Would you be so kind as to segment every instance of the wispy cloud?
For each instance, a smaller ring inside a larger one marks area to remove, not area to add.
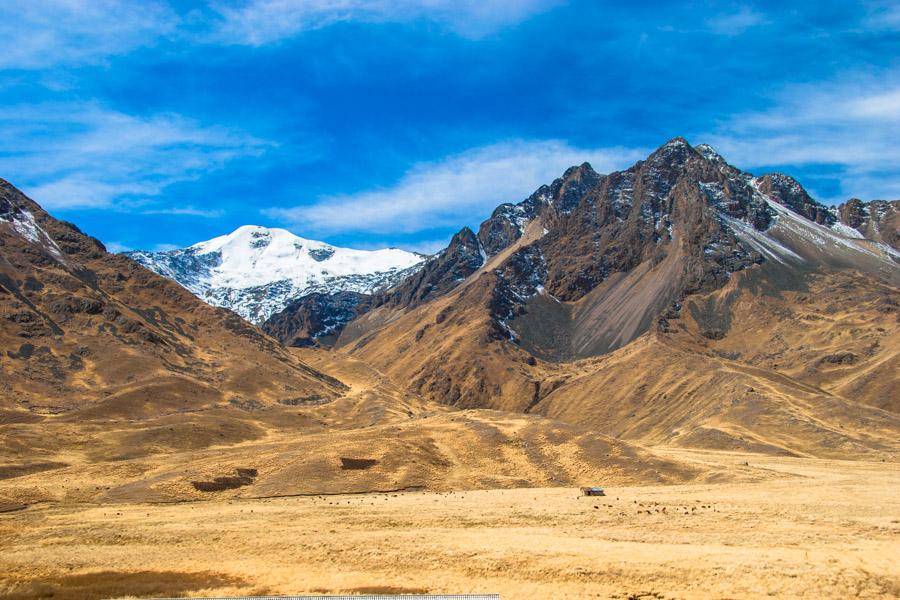
[[[430,21],[466,37],[479,38],[506,26],[512,25],[562,2],[560,0],[252,0],[239,6],[226,2],[216,2],[211,6],[221,19],[211,38],[217,42],[257,46],[278,41],[305,31],[322,28],[339,22],[354,21],[373,23],[394,22]]]
[[[484,218],[498,203],[522,200],[542,184],[550,182],[570,166],[588,161],[600,172],[626,167],[646,153],[642,150],[619,148],[586,149],[573,147],[561,141],[511,141],[474,149],[439,161],[415,165],[392,187],[353,194],[324,197],[311,204],[289,208],[270,208],[263,211],[266,215],[317,235],[348,232],[393,233],[411,233],[439,227],[454,227]]]
[[[0,2],[0,37],[3,41],[3,50],[0,54],[0,69],[43,69],[48,67],[99,64],[142,47],[151,47],[166,39],[183,42],[187,40],[218,44],[258,46],[280,41],[310,30],[320,29],[341,22],[385,23],[390,22],[431,22],[463,36],[477,39],[562,3],[565,0],[251,0],[239,3],[216,0],[197,4],[191,12],[179,14],[161,0],[30,0],[26,2]]]
[[[172,32],[178,27],[178,18],[166,4],[150,0],[139,2],[115,0],[30,0],[23,2],[0,2],[0,37],[3,41],[3,49],[0,53],[0,69],[36,69],[59,65],[69,65],[101,62],[111,56],[127,53],[137,47],[151,45],[160,37]]]
[[[848,100],[845,105],[849,115],[858,119],[871,119],[875,120],[900,121],[900,85],[894,88],[883,92],[877,91],[869,95]]]
[[[135,250],[132,246],[127,245],[118,241],[105,242],[105,245],[108,252],[115,253],[120,253]],[[178,249],[180,248],[175,244],[165,243],[156,243],[149,249],[154,252],[166,252]]]
[[[397,247],[422,254],[430,255],[438,252],[446,247],[450,240],[449,238],[440,238],[442,239],[424,240],[415,243],[397,244]]]
[[[156,252],[168,252],[180,248],[176,244],[164,243],[159,243],[153,246],[152,250]]]
[[[426,255],[434,254],[443,249],[447,246],[452,236],[447,234],[447,236],[434,239],[430,238],[426,239],[400,239],[390,236],[351,241],[344,244],[338,244],[361,250],[378,250],[386,248],[397,248]]]
[[[128,251],[133,250],[133,248],[127,245],[117,241],[112,241],[104,243],[108,252],[115,253],[127,252]]]
[[[224,215],[225,211],[218,209],[202,209],[191,206],[183,207],[171,207],[142,210],[140,214],[153,215],[164,215],[187,216],[192,216],[206,218],[217,218]]]
[[[881,0],[879,1],[869,2],[865,5],[868,13],[863,20],[863,24],[866,28],[877,31],[900,31],[900,7],[895,0]]]
[[[10,106],[0,109],[0,173],[17,183],[48,208],[100,207],[113,205],[151,211],[158,208],[146,205],[172,184],[196,179],[236,158],[259,155],[271,144],[240,132],[216,126],[205,126],[173,113],[142,118],[107,109],[93,103]],[[194,207],[159,208],[172,214],[214,215],[211,211]]]
[[[739,35],[752,27],[764,24],[767,20],[763,14],[744,6],[735,12],[721,14],[707,20],[707,26],[711,32],[721,35]]]
[[[900,196],[900,166],[897,161],[897,141],[900,137],[900,73],[886,73],[876,77],[848,77],[840,80],[813,85],[794,86],[773,97],[773,106],[766,110],[736,114],[711,135],[703,136],[734,164],[748,168],[759,166],[828,166],[837,171],[841,184],[841,195],[823,199],[827,201],[836,201],[852,195],[868,198],[892,194]]]

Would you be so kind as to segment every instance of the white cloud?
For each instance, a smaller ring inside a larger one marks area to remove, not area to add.
[[[115,198],[127,196],[155,194],[159,190],[154,186],[122,181],[110,183],[92,177],[75,174],[62,174],[57,178],[52,178],[44,183],[22,186],[26,192],[46,209],[89,208],[97,208],[109,206]],[[16,178],[24,174],[27,179],[28,169],[14,168],[4,171],[10,173],[9,177]],[[0,159],[0,169],[5,161]],[[44,170],[46,166],[41,164],[40,169]]]
[[[198,178],[235,158],[260,155],[270,143],[221,127],[204,126],[178,115],[164,114],[142,118],[106,109],[94,103],[11,106],[0,109],[0,174],[17,183],[37,201],[49,208],[100,207],[112,205],[138,207],[151,201],[170,185]],[[194,207],[167,209],[171,214],[189,214],[212,213]],[[143,210],[152,210],[157,207],[145,206]]]
[[[167,243],[159,243],[154,245],[152,249],[155,252],[168,252],[174,250],[179,249],[178,245]]]
[[[152,1],[132,2],[120,0],[26,0],[0,3],[0,37],[3,41],[3,49],[0,53],[0,69],[37,69],[62,64],[69,65],[101,62],[110,56],[127,53],[137,47],[151,45],[160,37],[174,31],[178,23],[176,16],[166,4]]]
[[[642,150],[619,148],[589,149],[576,148],[560,141],[513,141],[477,148],[439,161],[415,165],[394,186],[352,194],[324,197],[311,204],[289,208],[271,208],[263,211],[267,215],[314,234],[360,231],[375,233],[410,233],[438,227],[455,227],[485,218],[496,205],[505,202],[519,202],[541,185],[559,177],[567,167],[587,161],[600,172],[626,167],[647,153]]]
[[[222,216],[226,213],[220,209],[202,209],[191,206],[181,207],[157,208],[140,211],[141,214],[152,215],[164,215],[187,216],[192,216],[206,218],[217,218]]]
[[[252,0],[239,6],[229,2],[214,2],[213,9],[219,14],[220,22],[212,37],[216,42],[257,46],[279,41],[305,31],[322,28],[343,21],[391,22],[432,21],[466,37],[478,38],[502,28],[522,21],[534,14],[544,11],[561,2],[561,0]]]
[[[409,240],[398,240],[390,237],[382,238],[370,238],[365,241],[358,241],[348,244],[351,248],[363,250],[378,250],[386,248],[396,248],[427,255],[434,254],[443,249],[447,246],[452,236],[448,236],[442,238],[411,241]]]
[[[113,253],[119,253],[128,251],[133,250],[133,248],[122,243],[117,241],[112,241],[104,243],[108,252]]]
[[[867,198],[900,195],[898,183],[897,141],[900,137],[900,73],[890,73],[877,77],[848,77],[842,80],[813,85],[796,86],[783,91],[773,98],[771,109],[734,115],[712,134],[695,136],[712,144],[732,163],[743,168],[778,165],[820,165],[838,173],[841,183],[841,195],[822,199],[826,201],[836,201],[852,196]]]
[[[900,87],[881,93],[877,93],[859,98],[855,98],[847,102],[846,107],[850,116],[862,119],[883,119],[895,121],[900,121]]]
[[[352,21],[371,23],[400,22],[431,22],[463,36],[477,39],[551,8],[565,0],[250,0],[243,2],[216,0],[196,4],[186,15],[180,15],[164,0],[28,0],[0,3],[0,37],[3,41],[3,50],[0,54],[0,69],[44,69],[52,67],[103,63],[113,56],[124,55],[140,47],[152,47],[165,40],[260,46],[341,22]],[[51,77],[46,84],[55,87],[66,84]]]

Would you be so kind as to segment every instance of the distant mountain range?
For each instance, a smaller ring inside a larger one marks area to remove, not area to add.
[[[380,306],[409,309],[447,294],[478,271],[492,270],[501,277],[493,296],[495,334],[512,340],[540,356],[588,356],[617,348],[644,332],[661,311],[687,293],[723,286],[733,273],[761,263],[804,265],[805,269],[825,264],[894,270],[900,259],[900,201],[852,199],[834,208],[815,201],[796,180],[779,172],[758,177],[734,168],[709,145],[691,146],[681,138],[676,138],[630,169],[605,175],[597,174],[588,163],[568,169],[562,177],[517,204],[501,204],[476,232],[465,227],[453,237],[448,247],[407,273],[408,277],[393,288],[374,295],[345,293],[325,287],[298,297],[262,324],[265,330],[287,344],[302,345],[336,340],[341,328],[361,314]],[[573,303],[605,284],[644,298],[639,303],[630,298],[614,318],[609,314],[598,327],[585,328],[563,319],[573,331],[558,330],[554,335],[573,344],[569,349],[532,340],[532,327],[515,330],[509,324],[537,296]],[[644,279],[636,268],[666,259],[672,271]],[[812,256],[802,248],[810,245],[818,249]],[[615,284],[628,272],[628,283]]]
[[[347,292],[358,294],[370,294],[399,282],[424,262],[425,256],[395,248],[367,251],[336,247],[322,242],[301,238],[286,230],[247,225],[231,233],[181,249],[163,252],[132,251],[124,254],[155,272],[176,281],[202,299],[215,306],[229,308],[251,322],[259,324],[286,307],[291,301],[310,294]]]
[[[483,266],[487,260],[523,236],[529,224],[549,210],[555,194],[564,193],[552,212],[568,216],[585,196],[604,184],[610,196],[608,211],[619,229],[630,218],[636,184],[646,190],[647,182],[635,182],[633,169],[604,177],[585,164],[568,170],[559,181],[541,188],[519,204],[502,204],[476,233],[464,227],[445,250],[431,257],[396,249],[365,251],[334,247],[322,242],[302,238],[284,230],[247,225],[229,234],[182,249],[163,252],[132,251],[125,254],[150,269],[177,282],[208,303],[233,310],[287,344],[301,346],[333,343],[346,325],[362,313],[384,303],[412,306],[443,294]],[[766,260],[779,260],[786,247],[766,233],[779,214],[796,215],[816,224],[825,244],[845,239],[851,248],[860,239],[875,243],[895,259],[900,241],[900,201],[852,199],[834,208],[815,202],[795,179],[779,173],[756,177],[731,167],[708,145],[691,146],[677,137],[651,156],[660,175],[673,176],[669,165],[687,151],[717,172],[718,179],[697,182],[709,205],[716,208],[718,225],[725,237],[710,242],[705,254],[722,260],[705,261],[700,278],[722,278],[732,271]],[[644,242],[650,239],[654,247],[672,238],[672,216],[660,202],[669,190],[661,190],[659,199],[646,199],[625,241],[575,273],[566,265],[553,276],[568,281],[555,297],[573,300],[613,272],[618,272],[647,251]],[[597,236],[596,226],[568,243],[581,245]],[[646,322],[660,306],[652,306],[637,320]]]

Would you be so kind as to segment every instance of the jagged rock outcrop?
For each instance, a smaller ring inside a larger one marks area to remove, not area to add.
[[[489,219],[483,222],[479,228],[478,237],[488,256],[493,256],[509,246],[522,236],[528,223],[544,213],[551,205],[556,213],[567,214],[578,205],[582,197],[595,186],[602,176],[594,171],[589,162],[581,165],[570,167],[562,176],[549,185],[541,186],[528,198],[517,204],[503,204],[497,207]]]
[[[465,227],[453,236],[447,248],[427,261],[425,265],[402,283],[386,293],[377,304],[412,307],[448,292],[480,268],[485,262],[487,257],[479,239],[470,228]]]
[[[850,230],[842,230],[852,236],[856,235],[877,242],[886,244],[900,251],[900,200],[875,200],[867,202],[854,198],[831,210],[838,223]]]
[[[357,315],[369,309],[374,299],[374,296],[350,291],[332,293],[317,292],[305,295],[289,304],[281,311],[271,316],[261,327],[264,331],[287,346],[303,347],[323,345],[329,345],[346,324],[353,320]]]
[[[831,225],[836,221],[833,213],[824,205],[812,199],[803,187],[792,177],[780,173],[766,174],[757,180],[759,190],[773,200],[789,208],[796,213],[810,220],[823,225]]]
[[[802,264],[808,255],[843,267],[857,262],[860,248],[842,249],[844,236],[861,237],[889,245],[897,243],[896,203],[851,201],[833,210],[814,200],[794,178],[778,173],[757,177],[733,167],[709,145],[692,146],[682,138],[674,138],[628,169],[601,176],[587,163],[569,168],[564,175],[517,204],[500,204],[475,233],[467,227],[456,234],[446,248],[392,288],[369,295],[341,295],[326,284],[299,298],[264,327],[289,344],[332,343],[350,321],[378,307],[378,314],[354,329],[341,343],[346,343],[392,319],[388,313],[408,311],[451,293],[475,274],[490,267],[495,282],[485,303],[491,319],[489,339],[509,339],[541,357],[587,356],[615,349],[645,331],[686,294],[715,290],[727,284],[733,274],[765,262]],[[543,308],[556,314],[549,320],[579,329],[571,334],[556,333],[551,344],[532,332],[547,329],[528,322],[538,295],[554,300]],[[614,302],[630,304],[630,318],[613,308]],[[512,321],[526,319],[520,327]],[[794,237],[786,246],[783,237]]]
[[[547,235],[538,242],[547,263],[546,291],[561,300],[576,301],[615,273],[629,271],[642,262],[662,260],[677,228],[680,238],[675,242],[691,261],[691,287],[721,284],[724,274],[759,262],[759,255],[736,240],[721,217],[738,219],[755,229],[764,229],[771,220],[765,202],[754,194],[750,182],[721,162],[710,160],[678,137],[629,169],[603,177],[567,214],[555,220]]]

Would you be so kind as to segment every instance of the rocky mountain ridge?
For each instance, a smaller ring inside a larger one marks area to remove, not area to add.
[[[315,427],[344,420],[350,409],[356,423],[372,425],[388,408],[402,419],[435,404],[543,416],[638,443],[832,457],[892,456],[898,427],[897,377],[900,367],[897,251],[887,244],[844,231],[839,211],[824,210],[797,182],[783,175],[755,176],[732,167],[711,148],[676,138],[627,170],[602,175],[581,164],[517,205],[501,205],[477,232],[464,227],[447,247],[398,285],[377,294],[317,292],[300,297],[264,324],[267,331],[289,345],[335,345],[341,352],[286,349],[230,311],[214,308],[123,256],[107,255],[101,245],[15,196],[0,218],[8,278],[3,334],[11,351],[3,359],[7,397],[53,399],[58,406],[17,404],[16,414],[61,411],[77,420],[162,415],[184,434],[193,428],[192,419],[211,418],[205,444],[220,439],[217,428],[260,419]],[[358,387],[360,369],[413,402],[398,410],[392,400],[371,405],[372,393]],[[350,391],[298,361],[304,355],[326,364],[347,359]],[[884,232],[890,215],[864,206],[843,218],[863,229]],[[253,428],[234,432],[236,441],[260,433]]]
[[[342,384],[299,361],[278,343],[230,311],[208,305],[177,284],[146,269],[125,256],[108,253],[101,242],[82,233],[76,226],[53,218],[12,185],[0,179],[0,340],[5,351],[0,357],[0,409],[31,414],[78,414],[80,418],[164,413],[203,409],[232,402],[261,405],[309,397],[336,398],[346,389]]]
[[[494,330],[499,337],[518,338],[507,323],[523,312],[523,304],[539,292],[562,302],[575,302],[601,284],[649,260],[660,262],[672,243],[687,251],[679,260],[679,282],[650,311],[658,313],[684,293],[721,287],[734,272],[765,261],[793,260],[797,255],[766,233],[785,210],[823,228],[830,243],[876,243],[875,253],[896,257],[900,201],[850,201],[832,208],[815,201],[794,178],[777,172],[756,177],[733,167],[709,145],[690,146],[684,138],[674,138],[627,170],[601,175],[587,163],[569,168],[558,180],[541,187],[520,203],[499,205],[476,232],[466,227],[454,235],[447,248],[430,258],[391,250],[392,255],[360,261],[355,267],[330,268],[335,252],[355,252],[296,237],[285,231],[246,226],[227,236],[168,253],[130,252],[129,256],[161,274],[174,279],[211,304],[231,308],[283,342],[296,345],[331,344],[347,324],[360,314],[382,305],[407,310],[448,293],[520,240],[531,223],[541,223],[536,247],[506,258],[507,263],[495,271],[499,282],[494,294]],[[267,281],[245,276],[272,247],[293,247],[267,269]],[[695,222],[673,228],[673,211]],[[229,246],[240,246],[237,259],[221,253]],[[674,241],[675,229],[683,229],[687,237]],[[649,312],[640,318],[644,329],[652,318]]]
[[[844,251],[883,263],[896,263],[896,212],[899,202],[866,204],[855,201],[831,209],[814,200],[794,178],[778,173],[756,176],[733,167],[709,145],[690,146],[684,138],[674,138],[627,170],[599,175],[587,163],[572,167],[550,185],[542,186],[519,204],[501,204],[475,233],[466,227],[455,235],[446,249],[429,259],[416,273],[365,305],[363,311],[379,305],[406,311],[451,291],[472,275],[505,252],[511,253],[492,270],[498,281],[491,299],[496,336],[515,340],[521,337],[509,329],[509,321],[524,313],[524,305],[538,293],[561,302],[576,302],[606,281],[608,285],[641,264],[667,264],[679,272],[667,275],[670,280],[641,314],[635,333],[648,327],[653,318],[686,293],[722,287],[733,273],[763,262],[806,261],[769,232],[778,221],[787,222],[798,216],[799,236],[823,246],[844,246]],[[510,252],[531,225],[534,231],[527,247]],[[609,346],[614,347],[631,339],[630,333]],[[844,260],[836,255],[814,260]]]

